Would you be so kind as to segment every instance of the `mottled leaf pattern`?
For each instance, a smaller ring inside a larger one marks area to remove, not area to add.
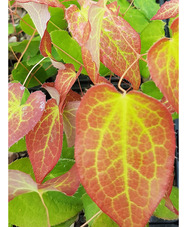
[[[30,160],[32,164],[36,180],[37,183],[41,183],[46,175],[50,172],[57,163],[59,159],[61,154],[63,135],[63,131],[62,116],[56,103],[56,100],[52,99],[47,101],[45,110],[40,120],[37,124],[32,131],[29,132],[26,136],[26,140],[27,148]]]
[[[130,92],[124,96],[116,91],[112,85],[101,84],[95,86],[88,90],[81,102],[76,115],[76,131],[75,158],[81,181],[87,192],[96,204],[108,215],[121,226],[144,226],[148,221],[153,212],[167,190],[171,173],[172,174],[174,162],[175,142],[174,128],[171,115],[165,107],[158,101],[143,94],[135,91]]]
[[[34,128],[34,127],[40,119],[43,113],[45,106],[45,96],[41,91],[37,91],[31,94],[28,98],[25,104],[21,105],[21,102],[25,87],[23,86],[19,83],[9,83],[9,88],[8,93],[9,97],[8,104],[9,102],[8,115],[9,139],[9,147],[11,146],[20,139],[27,134],[30,130]]]
[[[172,18],[176,16],[179,12],[179,0],[169,0],[171,1],[166,1],[161,7],[158,11],[156,15],[153,16],[151,20],[163,20],[168,18]]]
[[[147,59],[148,64],[150,73],[153,80],[169,102],[178,114],[179,111],[178,108],[178,96],[179,90],[178,92],[179,86],[178,76],[179,74],[179,45],[178,38],[179,40],[178,33],[178,24],[179,20],[177,17],[171,25],[171,28],[173,33],[173,37],[171,39],[165,38],[163,38],[158,41],[152,46],[148,52]]]
[[[21,3],[28,3],[32,2],[35,3],[44,4],[48,6],[55,7],[62,7],[63,5],[57,0],[16,0],[16,2]]]

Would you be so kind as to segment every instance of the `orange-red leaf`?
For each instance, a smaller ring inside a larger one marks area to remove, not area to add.
[[[66,64],[65,67],[67,67],[63,70],[58,70],[58,73],[55,82],[55,87],[59,93],[61,97],[60,102],[61,103],[63,103],[65,99],[67,94],[70,90],[72,86],[78,77],[82,68],[79,69],[81,70],[77,73],[76,74],[75,69],[73,65],[71,64]]]
[[[172,18],[176,16],[179,12],[179,0],[169,0],[171,1],[166,1],[161,7],[156,14],[156,15],[153,16],[151,20],[163,20],[168,18]]]
[[[41,54],[45,57],[48,57],[53,58],[51,53],[52,49],[52,47],[50,35],[47,30],[48,29],[46,29],[41,40],[40,46],[40,50]]]
[[[11,146],[20,139],[27,134],[30,130],[34,128],[34,127],[40,119],[43,113],[45,106],[45,96],[41,91],[37,91],[31,94],[28,98],[25,104],[21,105],[21,102],[25,87],[23,86],[19,83],[9,83],[9,89],[8,93],[9,97],[9,109],[8,107],[9,113],[8,119],[9,133],[9,147]]]
[[[59,110],[59,108],[56,103],[56,100],[52,99],[47,101],[45,110],[40,120],[37,124],[32,131],[29,132],[26,136],[26,140],[27,148],[30,160],[33,167],[34,172],[37,183],[41,183],[46,175],[51,171],[58,161],[60,157],[61,153],[63,136],[63,132],[62,115]]]
[[[76,129],[75,158],[81,182],[87,192],[100,209],[108,215],[121,226],[128,226],[139,227],[145,226],[155,209],[167,190],[171,175],[173,171],[174,162],[175,142],[174,127],[171,115],[165,107],[158,101],[137,91],[132,91],[125,95],[120,94],[113,86],[105,84],[95,86],[88,90],[81,102],[76,115]]]
[[[80,101],[75,101],[73,102],[68,102],[65,106],[63,112],[63,119],[64,129],[67,139],[68,146],[70,147],[74,146],[75,142],[75,125],[76,113],[80,103]]]
[[[171,25],[171,28],[173,32],[173,36],[171,39],[165,38],[161,39],[152,46],[148,52],[147,59],[148,64],[151,77],[158,87],[175,110],[178,114],[179,111],[178,106],[179,80],[178,82],[179,68],[179,47],[178,26],[179,18],[176,18]]]
[[[51,179],[40,185],[38,185],[38,189],[44,191],[60,191],[68,195],[68,196],[72,196],[75,193],[79,186],[80,182],[79,177],[77,171],[76,165],[74,163],[74,166],[66,173],[58,177]]]

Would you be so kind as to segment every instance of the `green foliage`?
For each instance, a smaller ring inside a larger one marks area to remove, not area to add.
[[[30,35],[32,35],[34,31],[35,27],[35,26],[32,20],[29,15],[30,14],[26,14],[22,19],[20,22],[21,29],[27,34]],[[35,35],[36,35],[39,33],[36,31]]]
[[[19,152],[26,151],[26,146],[25,137],[24,137],[21,139],[16,143],[9,148],[9,152]]]
[[[159,89],[155,84],[153,81],[148,81],[144,83],[141,85],[141,88],[142,92],[150,96],[159,100],[161,100],[163,98],[163,94],[161,93]]]

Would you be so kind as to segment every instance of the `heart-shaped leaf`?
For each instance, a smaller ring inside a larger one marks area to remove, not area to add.
[[[45,106],[45,95],[40,91],[33,92],[28,98],[25,104],[21,105],[22,97],[25,89],[24,85],[23,87],[20,83],[9,83],[9,88],[8,92],[9,98],[9,109],[8,107],[9,115],[9,147],[19,140],[24,136],[32,129],[34,128],[34,127],[40,119],[43,113]]]
[[[166,1],[161,7],[156,14],[156,15],[153,16],[151,20],[163,20],[168,18],[172,18],[176,16],[179,12],[179,0],[169,0],[171,1]]]
[[[36,180],[37,183],[41,183],[46,175],[52,170],[60,158],[62,147],[63,132],[62,115],[59,110],[58,106],[55,99],[51,99],[47,101],[45,110],[40,120],[37,124],[32,131],[29,132],[26,136],[26,140],[27,148],[30,160],[32,164]]]
[[[178,114],[178,96],[179,90],[178,92],[179,86],[178,76],[179,74],[179,62],[178,55],[179,51],[178,32],[178,26],[179,18],[176,18],[171,25],[171,28],[173,33],[173,37],[169,39],[167,38],[163,38],[158,41],[152,46],[148,52],[147,59],[148,64],[150,73],[153,80],[169,102]]]
[[[115,222],[121,226],[145,226],[155,209],[167,190],[170,180],[170,176],[173,172],[175,152],[175,140],[174,127],[171,115],[165,107],[158,101],[137,91],[132,91],[125,95],[120,94],[113,86],[105,84],[95,86],[88,90],[81,102],[76,115],[76,129],[75,158],[81,182],[88,194],[104,213],[110,216]]]

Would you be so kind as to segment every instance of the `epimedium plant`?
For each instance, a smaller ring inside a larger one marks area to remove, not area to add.
[[[63,226],[70,226],[76,220],[79,213],[83,210],[89,226],[147,226],[151,215],[164,219],[171,220],[178,220],[178,188],[173,186],[175,150],[176,146],[173,120],[178,117],[178,39],[179,29],[178,0],[167,1],[160,7],[156,0],[112,1],[101,0],[97,1],[87,0],[70,1],[46,0],[17,0],[9,2],[9,8],[12,21],[10,28],[10,34],[18,35],[23,32],[31,36],[29,40],[10,43],[9,49],[17,60],[12,71],[9,86],[9,152],[18,152],[27,150],[29,156],[15,161],[9,165],[9,221],[10,225],[34,227]],[[78,81],[81,74],[88,76],[94,85],[85,92],[77,93],[72,90],[73,84]],[[110,80],[106,80],[106,75],[119,77],[118,89],[113,86]],[[169,19],[169,25],[170,37],[165,37],[163,20]],[[22,19],[16,12],[17,7],[22,7],[28,12]],[[41,84],[39,91],[29,92],[29,89]],[[21,22],[16,25],[14,21],[14,16],[18,16]],[[54,82],[46,82],[48,78],[56,75]],[[51,96],[46,102],[45,90]],[[128,89],[123,88],[127,82]]]

